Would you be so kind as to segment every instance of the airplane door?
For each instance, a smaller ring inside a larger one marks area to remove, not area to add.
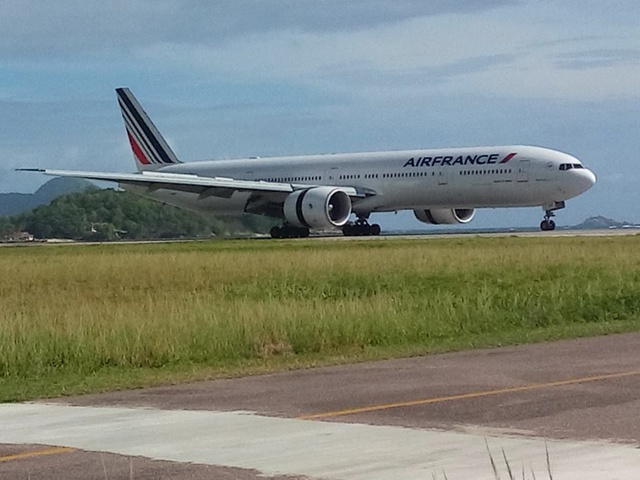
[[[448,174],[447,176],[448,169],[441,169],[438,173],[438,185],[447,185],[448,183]]]
[[[529,180],[529,173],[530,161],[528,160],[521,160],[519,163],[518,167],[517,176],[517,182],[528,182]]]
[[[337,182],[339,178],[339,173],[338,175],[339,168],[337,167],[332,167],[327,171],[326,182],[333,183]]]

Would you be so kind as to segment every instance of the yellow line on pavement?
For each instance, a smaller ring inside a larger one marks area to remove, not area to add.
[[[74,448],[66,447],[55,447],[51,448],[26,452],[0,457],[0,462],[4,462],[39,456],[53,455],[56,454],[71,452],[75,450]]]
[[[354,414],[371,412],[396,408],[424,405],[443,402],[496,395],[562,386],[599,381],[618,378],[640,375],[640,370],[569,379],[544,383],[539,383],[498,389],[431,398],[361,407],[301,416],[299,419],[308,420],[318,419],[342,416]]]

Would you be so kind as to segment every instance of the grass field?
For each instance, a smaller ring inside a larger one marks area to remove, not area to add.
[[[289,368],[571,337],[636,330],[640,329],[640,236],[621,237],[529,238],[469,238],[349,241],[224,241],[166,244],[0,248],[0,402]]]

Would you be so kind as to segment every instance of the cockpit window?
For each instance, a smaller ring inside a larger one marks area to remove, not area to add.
[[[571,163],[560,164],[559,170],[564,171],[572,169],[582,169],[585,167],[581,164],[579,163],[569,164]]]

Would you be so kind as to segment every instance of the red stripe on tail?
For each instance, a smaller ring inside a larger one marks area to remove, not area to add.
[[[135,156],[139,162],[145,165],[152,164],[146,157],[143,152],[130,133],[127,130],[127,135],[132,149]]]

